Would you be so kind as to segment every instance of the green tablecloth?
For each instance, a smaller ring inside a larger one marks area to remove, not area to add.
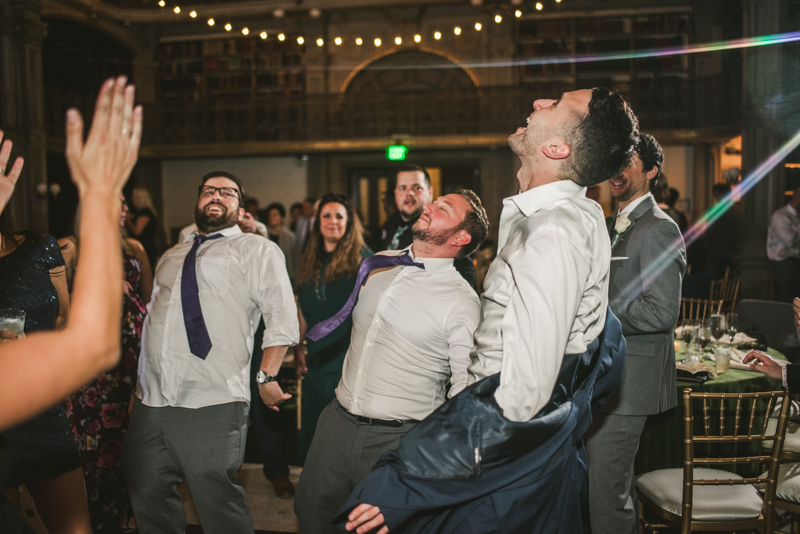
[[[761,373],[752,371],[731,369],[728,373],[721,374],[715,379],[710,379],[702,384],[692,381],[678,380],[678,406],[660,414],[649,417],[644,430],[635,464],[636,475],[660,469],[682,467],[683,453],[682,445],[683,431],[681,421],[681,409],[683,389],[689,388],[695,391],[716,392],[714,393],[731,392],[742,393],[777,390],[782,388],[781,382],[767,377]],[[757,466],[743,464],[735,471],[744,476],[757,475]],[[786,360],[785,356],[774,350],[768,349],[768,353],[776,359]],[[695,455],[703,454],[696,449]],[[758,453],[758,445],[753,452]],[[712,366],[714,362],[705,362]],[[732,419],[726,425],[733,424]]]

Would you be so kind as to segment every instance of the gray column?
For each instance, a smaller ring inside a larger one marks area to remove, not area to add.
[[[23,156],[25,160],[24,169],[6,213],[8,228],[12,230],[28,229],[45,233],[48,229],[47,196],[37,196],[36,187],[40,184],[47,184],[46,157],[46,135],[44,123],[44,98],[42,68],[42,57],[43,39],[46,35],[46,25],[41,22],[42,4],[40,0],[0,0],[0,127],[14,143],[12,157]]]

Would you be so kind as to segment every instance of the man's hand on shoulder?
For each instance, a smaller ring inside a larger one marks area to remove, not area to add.
[[[363,534],[383,525],[377,534],[388,534],[389,530],[384,523],[384,518],[378,507],[368,504],[360,504],[352,510],[348,517],[348,522],[345,527],[347,531],[353,531],[355,528],[357,534]]]
[[[279,411],[278,406],[287,400],[291,398],[291,395],[283,392],[277,381],[274,381],[259,385],[259,392],[263,401],[270,410]]]

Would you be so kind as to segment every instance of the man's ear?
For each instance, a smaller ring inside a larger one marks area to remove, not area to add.
[[[653,166],[651,170],[647,172],[646,177],[647,181],[653,180],[658,174],[658,168],[657,166]]]
[[[469,244],[472,239],[469,233],[464,230],[458,230],[450,239],[450,243],[454,246],[463,247]]]
[[[558,160],[567,158],[571,152],[570,146],[560,137],[552,137],[546,141],[542,147],[543,154],[550,159]]]
[[[238,208],[239,214],[238,221],[241,222],[244,218],[245,212],[244,208],[240,207]]]

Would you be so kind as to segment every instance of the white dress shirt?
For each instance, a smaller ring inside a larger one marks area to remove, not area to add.
[[[282,252],[276,244],[259,236],[242,233],[237,225],[216,232],[226,237],[207,241],[198,248],[196,270],[200,301],[204,319],[213,346],[205,360],[193,355],[190,350],[182,310],[181,283],[183,263],[192,246],[196,232],[163,254],[155,273],[154,288],[143,330],[138,375],[137,395],[145,405],[156,407],[167,406],[196,408],[250,399],[250,364],[255,331],[262,315],[266,326],[261,347],[295,345],[300,337],[297,311]]]
[[[352,315],[353,325],[350,345],[344,362],[342,377],[336,391],[337,400],[351,414],[380,419],[422,420],[445,401],[446,383],[451,382],[449,397],[465,388],[474,332],[480,318],[480,302],[478,296],[454,268],[452,258],[414,258],[426,267],[399,266],[372,274],[362,289]],[[403,251],[390,251],[381,254],[396,255]]]
[[[500,386],[494,395],[505,416],[514,421],[529,421],[549,400],[565,354],[580,354],[602,332],[606,316],[611,248],[602,210],[599,204],[585,197],[585,189],[572,181],[564,180],[537,187],[504,200],[499,229],[498,254],[488,272],[482,297],[482,320],[476,332],[470,372],[470,383],[500,372]]]
[[[771,217],[768,230],[767,245],[767,254],[769,259],[773,261],[780,261],[789,258],[800,258],[800,219],[796,210],[789,203],[783,207],[775,211]]]
[[[618,211],[618,217],[623,216],[628,217],[636,207],[648,197],[652,197],[652,193],[649,192],[644,195],[635,199],[628,204],[624,209]]]

